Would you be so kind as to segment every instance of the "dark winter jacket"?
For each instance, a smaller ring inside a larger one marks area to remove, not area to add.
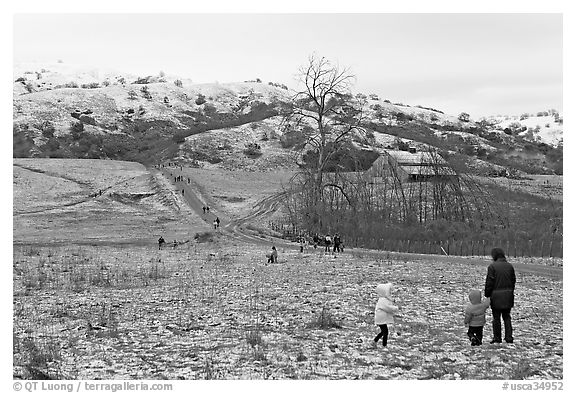
[[[486,278],[484,295],[491,298],[491,309],[504,310],[512,308],[514,305],[514,292],[516,280],[514,268],[505,258],[500,258],[492,263],[488,268]]]
[[[481,299],[481,290],[471,290],[469,294],[470,304],[466,307],[465,311],[465,315],[464,324],[468,326],[477,327],[485,325],[486,321],[485,317],[486,311],[490,304],[490,299],[488,298]]]

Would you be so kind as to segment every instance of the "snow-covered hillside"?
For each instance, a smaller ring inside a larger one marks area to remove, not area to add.
[[[554,116],[545,111],[546,115],[527,115],[512,117],[493,117],[492,119],[497,122],[496,127],[502,130],[509,128],[517,128],[524,127],[527,129],[518,133],[529,140],[537,141],[556,146],[563,142],[563,122],[558,122],[557,119],[561,119],[559,115]]]

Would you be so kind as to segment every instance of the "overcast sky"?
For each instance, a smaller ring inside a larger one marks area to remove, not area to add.
[[[16,14],[14,18],[14,62],[62,62],[106,67],[141,75],[156,74],[160,71],[192,79],[196,82],[232,82],[258,78],[297,87],[294,75],[312,52],[351,69],[356,76],[355,92],[375,93],[394,102],[432,107],[451,114],[468,112],[475,118],[488,115],[534,112],[554,108],[562,111],[562,14],[179,14]]]

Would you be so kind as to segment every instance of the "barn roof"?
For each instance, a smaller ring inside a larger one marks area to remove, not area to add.
[[[411,153],[407,151],[395,150],[385,150],[385,153],[394,159],[399,166],[408,165],[419,165],[442,164],[446,164],[446,162],[438,153],[434,152],[419,152]]]

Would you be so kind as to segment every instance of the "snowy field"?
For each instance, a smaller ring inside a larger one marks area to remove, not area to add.
[[[516,305],[512,312],[515,344],[488,344],[491,338],[490,315],[484,331],[484,346],[470,347],[462,316],[470,288],[482,289],[485,273],[484,266],[415,260],[390,254],[384,259],[354,257],[347,253],[334,257],[310,250],[303,254],[280,247],[280,264],[266,265],[262,247],[217,239],[211,242],[158,251],[153,247],[106,247],[72,246],[60,248],[14,247],[14,375],[18,378],[36,378],[43,374],[69,379],[390,379],[563,379],[562,282],[530,274],[518,274]],[[397,290],[394,296],[401,312],[391,333],[387,349],[371,346],[377,329],[373,324],[373,311],[376,300],[375,285],[389,281],[395,283]]]

